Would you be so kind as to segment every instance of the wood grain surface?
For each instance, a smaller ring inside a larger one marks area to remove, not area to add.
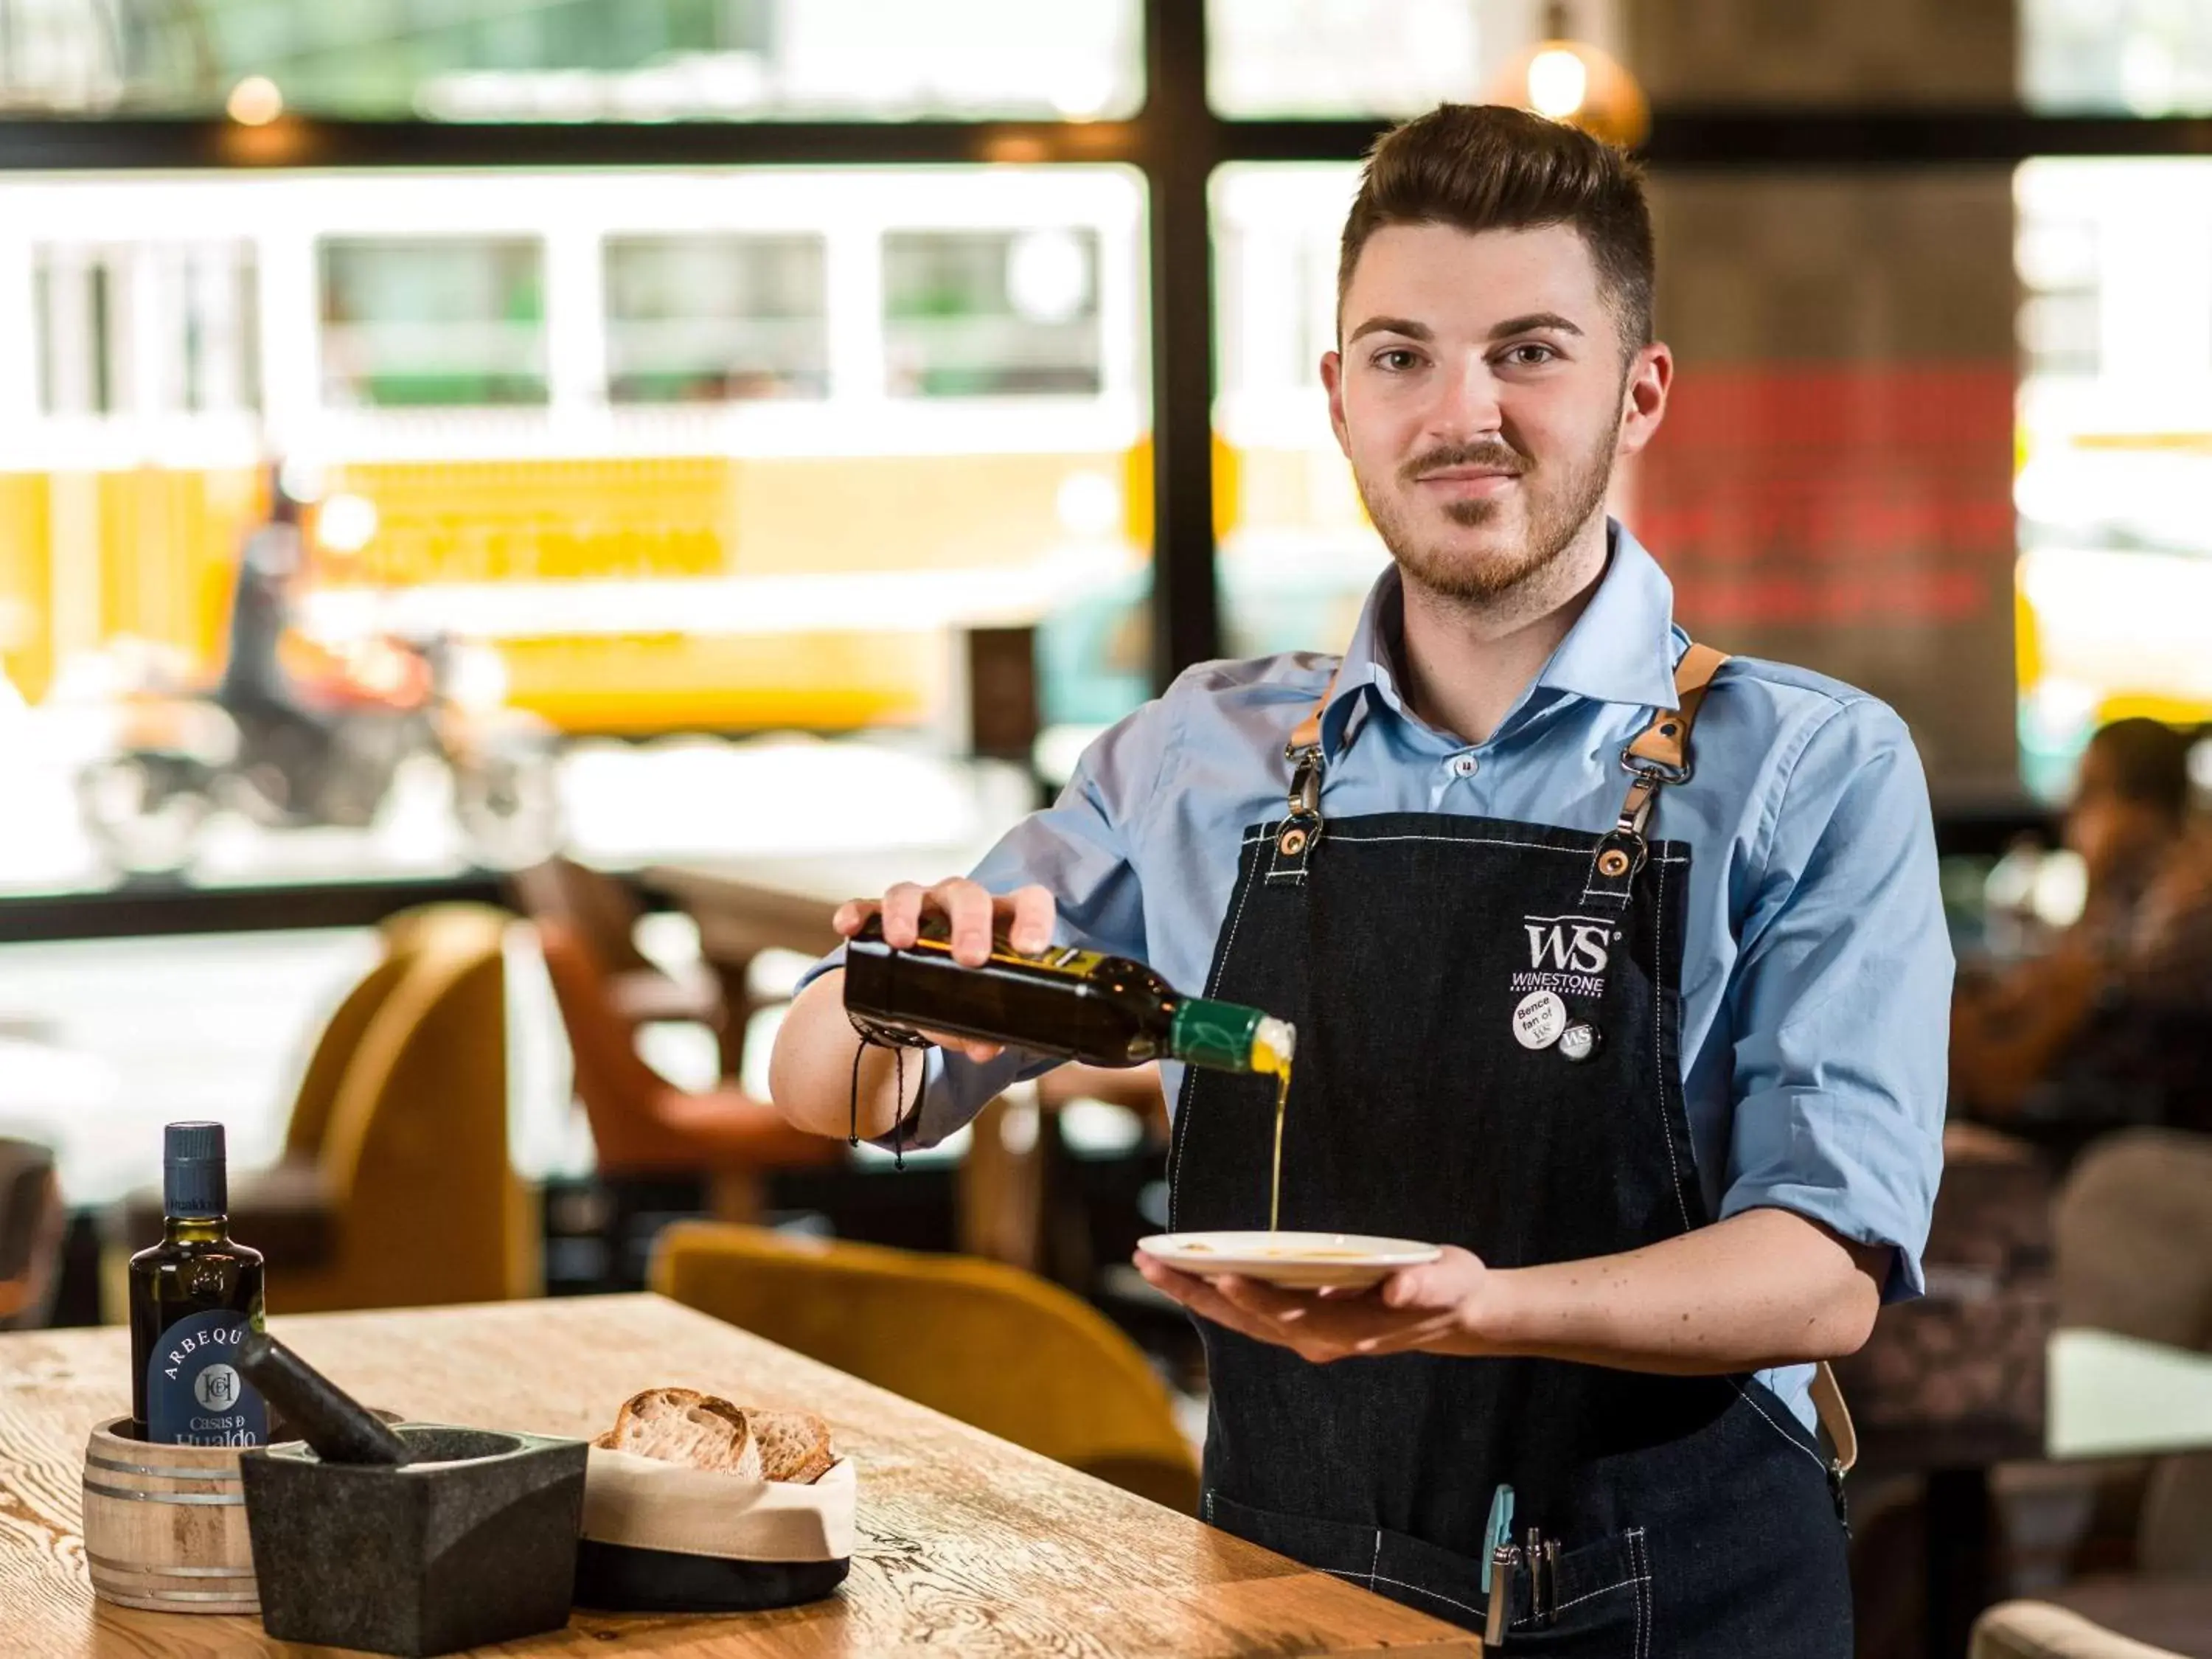
[[[1469,1634],[1264,1551],[657,1297],[631,1296],[276,1318],[271,1328],[344,1388],[416,1419],[582,1437],[606,1425],[628,1395],[654,1383],[697,1386],[749,1404],[814,1408],[826,1417],[860,1472],[859,1544],[850,1578],[836,1597],[800,1608],[725,1617],[575,1613],[564,1631],[495,1650],[504,1654],[741,1656],[1051,1655],[1077,1658],[1389,1653],[1480,1658],[1480,1644]],[[151,1613],[116,1607],[92,1597],[79,1526],[82,1455],[89,1426],[129,1405],[127,1332],[106,1329],[0,1335],[0,1650],[12,1659],[337,1652],[267,1642],[255,1620]]]

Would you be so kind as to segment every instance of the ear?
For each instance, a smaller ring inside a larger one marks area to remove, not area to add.
[[[1330,422],[1341,451],[1349,458],[1348,428],[1343,405],[1342,361],[1339,351],[1332,349],[1324,354],[1320,362],[1321,377],[1327,392]]]
[[[1623,390],[1623,410],[1616,455],[1625,457],[1638,454],[1649,443],[1662,422],[1672,382],[1673,361],[1670,349],[1662,342],[1642,347],[1631,365]]]

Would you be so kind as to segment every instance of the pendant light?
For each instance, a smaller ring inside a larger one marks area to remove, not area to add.
[[[1566,0],[1548,0],[1544,9],[1543,39],[1510,61],[1489,88],[1490,101],[1516,106],[1575,126],[1623,148],[1633,148],[1649,131],[1649,103],[1632,75],[1619,61],[1591,44],[1573,38]]]

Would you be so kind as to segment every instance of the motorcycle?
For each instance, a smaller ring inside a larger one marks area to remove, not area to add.
[[[234,811],[264,829],[370,828],[384,810],[402,773],[425,757],[448,774],[453,816],[471,859],[486,868],[514,869],[551,855],[564,842],[557,786],[558,738],[541,720],[505,705],[505,673],[495,651],[441,634],[420,637],[380,635],[356,648],[348,661],[348,695],[311,708],[228,702],[211,691],[148,680],[121,697],[113,744],[82,769],[76,782],[80,817],[89,837],[109,864],[129,874],[176,872],[191,863],[217,814]]]

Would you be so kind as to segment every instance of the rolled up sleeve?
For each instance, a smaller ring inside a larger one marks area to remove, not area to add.
[[[1868,698],[1841,705],[1809,737],[1782,784],[1768,856],[1745,923],[1733,983],[1735,1103],[1723,1217],[1759,1206],[1782,1207],[1825,1224],[1845,1238],[1893,1249],[1883,1300],[1909,1299],[1923,1291],[1922,1261],[1941,1164],[1953,958],[1941,903],[1925,776],[1904,723],[1886,706]]]
[[[1141,896],[1128,851],[1133,815],[1154,794],[1164,768],[1171,723],[1166,706],[1155,701],[1108,730],[1086,750],[1054,805],[1016,824],[969,873],[995,895],[1036,884],[1053,893],[1057,911],[1053,943],[1139,957],[1146,954]],[[925,1053],[918,1107],[879,1145],[912,1149],[934,1146],[971,1121],[990,1100],[1016,1082],[1039,1076],[1060,1063],[1060,1058],[1011,1048],[987,1063],[933,1048]],[[802,986],[843,963],[842,946],[807,971]]]

